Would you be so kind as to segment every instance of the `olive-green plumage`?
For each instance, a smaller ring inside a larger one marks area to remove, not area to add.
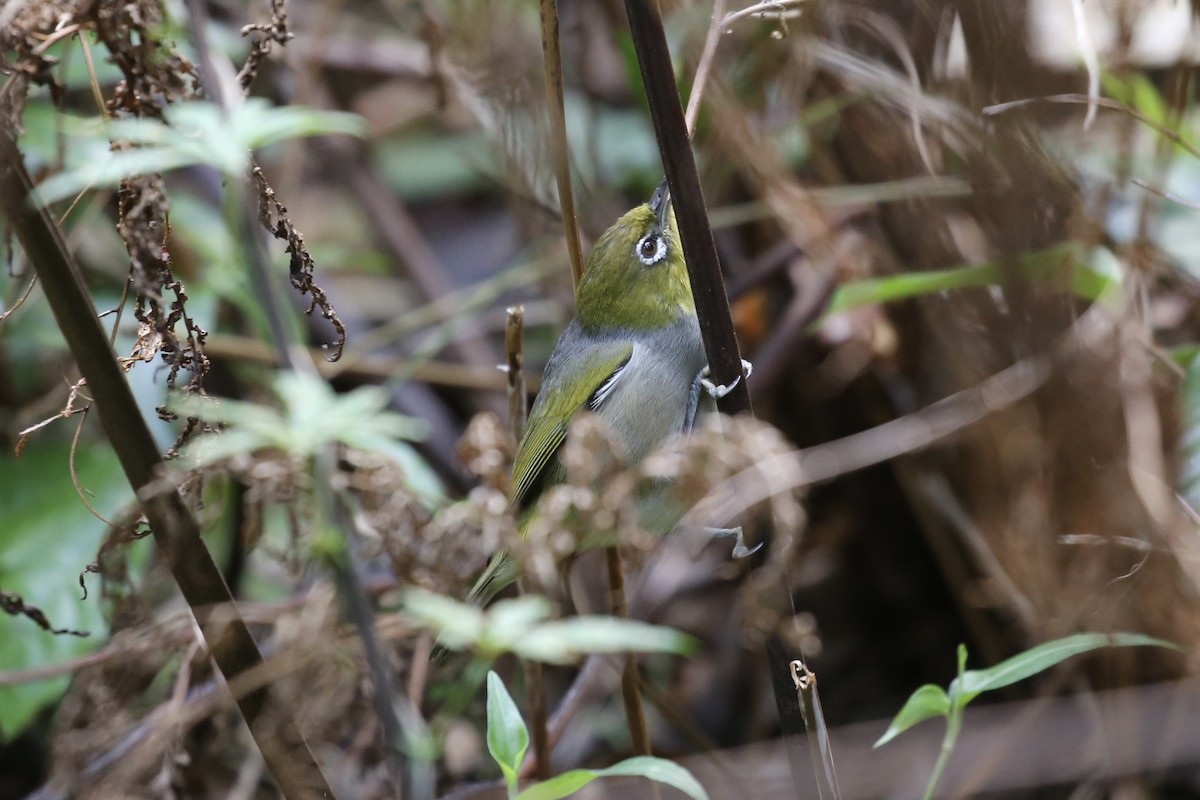
[[[695,408],[697,376],[706,362],[686,267],[664,183],[649,203],[630,210],[600,237],[592,251],[576,293],[577,315],[560,337],[546,366],[540,391],[531,410],[513,467],[511,501],[526,526],[529,511],[545,488],[564,482],[567,474],[558,456],[573,418],[587,409],[597,414],[617,433],[632,464],[641,460],[668,435],[683,430]],[[516,565],[503,552],[494,558],[471,592],[471,599],[482,604],[517,577]]]

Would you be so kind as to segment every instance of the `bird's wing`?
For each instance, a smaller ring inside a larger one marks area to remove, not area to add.
[[[545,392],[540,393],[532,409],[514,462],[511,497],[514,506],[522,508],[546,467],[565,439],[570,422],[584,407],[596,412],[610,395],[633,353],[633,342],[611,341],[561,359],[552,359],[543,378],[543,388],[553,383],[560,388],[553,398]]]

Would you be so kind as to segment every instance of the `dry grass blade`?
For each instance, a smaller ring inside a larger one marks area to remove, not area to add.
[[[797,700],[804,718],[820,798],[824,799],[840,800],[841,795],[835,767],[829,733],[820,704],[816,675],[800,660],[793,660],[790,665],[791,675],[796,688]]]

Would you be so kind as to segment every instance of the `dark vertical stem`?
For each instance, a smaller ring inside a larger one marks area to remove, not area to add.
[[[505,339],[509,426],[515,444],[520,442],[525,424],[527,412],[527,397],[525,381],[523,373],[523,325],[524,311],[523,306],[513,306],[506,309]]]
[[[551,144],[561,211],[573,281],[577,287],[583,273],[584,266],[571,182],[569,151],[565,120],[563,83],[558,11],[556,0],[540,0],[540,7],[544,62],[544,70],[550,125]]]
[[[674,206],[710,371],[715,382],[728,385],[744,373],[716,250],[706,212],[704,199],[679,97],[658,0],[624,0],[630,30]],[[803,732],[803,720],[796,707],[788,662],[777,639],[772,639],[768,647],[768,663],[783,735],[794,743]],[[753,412],[744,378],[720,403],[721,410],[728,413]],[[793,755],[793,779],[797,793],[801,793],[798,766]]]
[[[657,0],[625,0],[627,17],[671,194],[710,370],[715,383],[728,385],[743,374],[741,360],[714,241],[707,217],[704,199],[675,80],[661,15]],[[745,379],[741,381],[720,403],[721,410],[733,414],[752,411]]]

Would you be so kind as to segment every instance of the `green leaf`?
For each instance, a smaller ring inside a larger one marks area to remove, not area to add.
[[[403,592],[403,605],[406,613],[419,624],[438,632],[440,642],[450,649],[462,649],[475,645],[484,634],[484,612],[478,608],[423,589],[409,588]]]
[[[1036,646],[987,669],[966,671],[951,684],[951,695],[957,695],[956,701],[963,706],[981,693],[1008,686],[1050,668],[1073,656],[1106,647],[1153,646],[1179,650],[1178,646],[1168,641],[1140,634],[1122,633],[1107,634],[1095,633],[1080,633]]]
[[[91,632],[88,638],[48,633],[28,619],[0,614],[0,671],[24,670],[59,664],[90,653],[103,643],[107,630],[96,593],[83,601],[77,577],[86,565],[93,562],[107,526],[87,509],[76,493],[70,477],[69,442],[52,442],[50,433],[42,433],[29,444],[19,459],[4,451],[0,456],[0,588],[19,594],[25,602],[42,610],[55,627]],[[76,450],[75,469],[81,485],[95,494],[88,499],[101,514],[110,517],[134,498],[114,453],[104,443],[84,443]],[[42,707],[58,699],[67,684],[67,677],[0,687],[0,740],[19,734]]]
[[[945,690],[933,684],[927,684],[922,686],[912,694],[883,735],[872,745],[877,748],[890,741],[903,732],[928,719],[939,716],[948,716],[951,706],[950,699]]]
[[[1166,124],[1168,120],[1168,107],[1162,96],[1152,82],[1143,73],[1131,71],[1121,74],[1105,70],[1102,74],[1101,81],[1103,91],[1120,102],[1131,107],[1145,117],[1159,124]]]
[[[76,160],[70,168],[44,181],[37,189],[40,202],[47,203],[66,198],[88,188],[111,186],[126,178],[162,172],[202,163],[231,178],[244,179],[253,149],[294,138],[322,134],[362,135],[362,118],[349,113],[314,110],[296,106],[275,107],[263,98],[250,98],[226,112],[212,103],[201,101],[172,104],[165,112],[166,122],[148,118],[114,120],[62,118],[63,129],[77,140],[73,150],[91,156]],[[108,152],[107,141],[125,141],[133,147]]]
[[[304,458],[313,458],[330,444],[338,443],[390,457],[402,468],[409,487],[430,508],[445,501],[441,481],[415,450],[398,440],[419,440],[428,434],[428,423],[387,410],[388,396],[380,387],[362,387],[339,395],[323,380],[315,375],[281,372],[275,379],[274,392],[284,410],[253,402],[178,395],[169,398],[167,407],[176,412],[226,426],[220,434],[199,437],[183,449],[183,462],[192,467],[208,466],[235,455],[248,455],[270,447]]]
[[[835,292],[821,320],[836,313],[868,305],[891,302],[958,289],[1003,285],[1009,273],[1007,265],[997,262],[939,270],[910,272],[846,283]],[[1019,257],[1014,264],[1022,276],[1029,280],[1049,280],[1059,277],[1069,281],[1070,289],[1079,297],[1094,302],[1119,303],[1120,276],[1119,267],[1110,253],[1099,248],[1083,259],[1074,243],[1065,243]]]
[[[556,800],[570,795],[592,782],[600,776],[595,770],[577,769],[560,774],[546,781],[530,786],[516,796],[516,800]]]
[[[573,663],[588,654],[627,652],[666,652],[686,655],[695,651],[697,643],[694,638],[671,628],[607,616],[584,616],[543,623],[512,643],[512,650],[523,657],[548,663],[565,664]]]
[[[530,787],[518,794],[516,800],[557,800],[573,793],[597,778],[625,776],[641,777],[676,788],[694,800],[707,800],[708,795],[702,786],[687,769],[669,760],[647,756],[629,758],[605,769],[595,770],[580,769],[565,773],[545,782]]]
[[[493,671],[489,671],[487,678],[487,740],[488,750],[502,770],[511,795],[516,790],[520,767],[529,745],[529,736],[527,728],[519,711],[499,676]]]

